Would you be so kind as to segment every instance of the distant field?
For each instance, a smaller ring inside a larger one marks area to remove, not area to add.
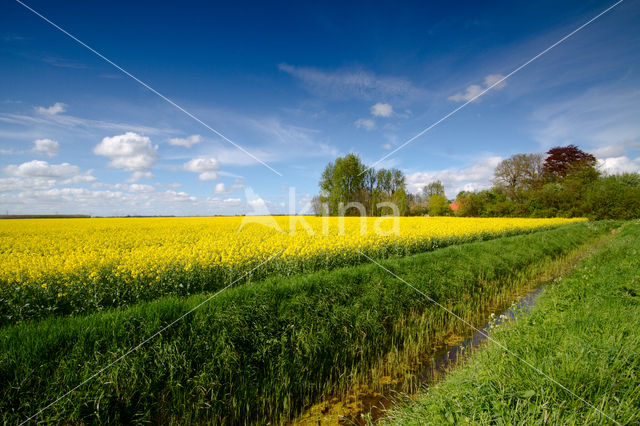
[[[362,263],[365,259],[357,251],[378,259],[421,252],[451,244],[525,232],[575,222],[575,219],[504,219],[400,217],[395,219],[365,218],[333,218],[279,216],[251,218],[243,225],[243,217],[181,218],[40,219],[0,221],[0,324],[50,315],[92,312],[99,309],[137,303],[168,295],[186,295],[219,289],[261,263],[273,258],[252,274],[253,280],[276,274],[280,276]],[[398,232],[389,234],[395,224]]]

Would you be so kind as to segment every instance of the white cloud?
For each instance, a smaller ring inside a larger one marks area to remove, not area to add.
[[[34,141],[34,146],[32,149],[33,152],[46,155],[52,157],[56,155],[59,151],[59,142],[49,139],[39,139]]]
[[[456,168],[412,173],[407,175],[407,182],[408,190],[413,193],[417,193],[421,192],[423,187],[429,183],[440,180],[444,186],[446,193],[449,198],[454,198],[461,190],[474,191],[490,188],[495,167],[503,160],[498,156],[489,156],[471,165],[470,167],[461,169]]]
[[[68,163],[56,164],[50,164],[46,161],[34,160],[17,165],[9,165],[4,168],[4,173],[12,177],[0,179],[0,192],[9,192],[23,190],[42,190],[51,188],[61,185],[69,185],[93,183],[97,182],[97,178],[92,175],[92,169],[86,172],[81,174],[78,167]]]
[[[356,128],[360,128],[364,129],[368,131],[373,130],[375,127],[375,123],[373,120],[369,119],[360,118],[354,122]]]
[[[45,178],[23,178],[11,177],[9,178],[0,178],[0,193],[21,190],[25,190],[44,189],[54,187],[57,182],[55,179]]]
[[[380,117],[390,117],[393,113],[393,109],[391,105],[387,103],[377,103],[371,107],[371,113],[373,116]]]
[[[214,193],[219,194],[221,194],[228,193],[228,189],[226,188],[224,183],[221,182],[221,183],[216,184],[215,188],[214,189]]]
[[[189,172],[199,173],[199,179],[205,181],[214,181],[218,179],[218,175],[217,173],[220,169],[218,161],[212,157],[207,158],[197,158],[192,160],[188,162],[183,165],[184,170],[191,171]]]
[[[17,165],[10,165],[5,167],[4,171],[7,175],[19,177],[29,177],[46,178],[59,179],[68,177],[79,174],[79,167],[67,163],[57,164],[49,164],[47,161],[33,160],[32,161]]]
[[[186,138],[172,138],[168,139],[169,144],[175,146],[181,146],[189,148],[196,144],[201,143],[202,139],[200,135],[192,135]]]
[[[300,80],[308,90],[320,96],[338,99],[361,99],[368,100],[393,97],[405,101],[426,96],[426,91],[415,86],[407,79],[396,77],[379,76],[371,72],[360,69],[342,69],[331,71],[323,71],[315,68],[295,66],[282,63],[278,68],[282,71]]]
[[[255,209],[259,209],[266,208],[266,203],[264,199],[260,198],[255,198],[257,199],[248,200],[247,203],[249,206]]]
[[[111,158],[109,166],[122,169],[128,171],[141,171],[146,170],[153,166],[158,158],[157,147],[152,145],[149,137],[139,135],[133,132],[127,132],[127,133],[110,137],[106,137],[93,149],[95,154]]]
[[[136,171],[131,174],[131,177],[126,181],[131,182],[136,182],[142,179],[152,179],[154,176],[152,172],[148,171]]]
[[[231,186],[232,187],[228,187],[223,183],[222,182],[217,184],[216,185],[214,189],[214,193],[219,194],[229,194],[235,191],[235,190],[245,188],[245,187],[246,186],[241,183],[236,183]]]
[[[135,192],[139,193],[142,192],[153,192],[156,190],[153,186],[145,184],[131,184],[130,186],[129,184],[127,189],[131,192]]]
[[[614,174],[627,173],[640,172],[640,157],[633,160],[630,159],[626,156],[620,156],[616,157],[613,157],[601,159],[598,159],[598,165],[600,169],[607,174]]]
[[[506,85],[506,80],[502,80],[506,77],[505,76],[501,74],[493,74],[486,76],[484,81],[485,83],[485,87],[490,87],[494,85],[493,89],[501,89],[505,87]]]
[[[94,183],[98,181],[96,177],[91,175],[92,171],[90,170],[86,173],[81,175],[77,175],[70,178],[64,180],[59,183],[62,185],[70,185],[90,183]]]
[[[481,94],[484,89],[478,85],[471,85],[466,88],[465,93],[457,93],[449,97],[448,99],[457,102],[469,101],[470,100]]]
[[[498,90],[504,88],[506,85],[506,80],[498,82],[505,77],[500,74],[492,74],[486,76],[484,80],[484,86],[476,85],[474,84],[467,87],[464,93],[459,92],[449,97],[448,99],[456,102],[467,102],[473,100],[474,102],[480,99],[479,97],[483,92],[491,87],[491,90]]]
[[[55,115],[60,114],[66,111],[67,109],[67,105],[63,103],[59,102],[56,102],[55,104],[49,107],[45,107],[39,106],[35,108],[36,112],[42,114]]]

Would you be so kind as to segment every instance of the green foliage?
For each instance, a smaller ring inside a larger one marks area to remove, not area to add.
[[[408,201],[406,191],[406,179],[403,173],[397,169],[381,169],[377,171],[366,167],[357,155],[349,153],[344,157],[340,157],[334,162],[328,164],[322,174],[319,185],[322,193],[314,202],[314,211],[321,214],[323,210],[322,203],[326,204],[328,211],[330,215],[359,215],[363,213],[355,207],[349,207],[350,202],[364,207],[364,211],[368,216],[389,214],[378,209],[378,203],[385,202],[393,202],[398,208],[401,215],[407,215],[409,211]]]
[[[594,156],[573,145],[565,147],[555,147],[548,151],[545,159],[541,154],[516,154],[502,161],[494,171],[494,186],[489,190],[474,192],[462,191],[455,199],[460,208],[452,213],[446,205],[445,188],[439,180],[425,186],[421,194],[407,194],[405,176],[397,169],[367,170],[358,157],[351,153],[326,166],[320,184],[323,195],[315,199],[313,203],[315,214],[322,214],[322,203],[327,203],[330,214],[339,215],[339,203],[358,202],[364,204],[366,215],[388,214],[388,209],[380,209],[376,206],[381,202],[392,202],[399,206],[399,215],[430,215],[434,216],[454,214],[458,216],[476,217],[588,217],[595,220],[639,218],[638,195],[640,176],[634,172],[612,177],[602,176],[596,167],[597,162]],[[345,214],[360,214],[356,208],[348,209]]]
[[[544,164],[544,173],[539,173],[540,157],[533,155],[518,154],[504,161],[496,168],[493,189],[475,193],[463,192],[459,194],[456,201],[460,207],[455,214],[459,216],[497,217],[588,217],[595,220],[606,219],[628,219],[640,217],[640,175],[632,173],[615,176],[602,176],[595,166],[596,162],[595,157],[572,145],[562,148],[554,148],[550,150]]]
[[[438,181],[432,182],[430,183],[423,188],[423,196],[427,199],[434,195],[440,195],[444,197],[445,195],[445,189],[441,181],[437,180]]]
[[[624,174],[624,175],[604,177],[598,180],[589,186],[585,199],[585,206],[591,217],[597,219],[608,219],[612,218],[621,219],[630,219],[640,217],[640,176],[637,174]]]
[[[612,424],[611,418],[618,424],[640,424],[640,395],[638,391],[638,373],[640,369],[640,284],[638,280],[640,240],[640,224],[629,224],[606,245],[581,262],[577,268],[562,280],[548,286],[530,314],[525,314],[516,321],[494,329],[492,337],[501,344],[491,342],[470,357],[464,365],[454,369],[444,381],[393,412],[384,424],[513,424]],[[523,359],[505,353],[505,347]],[[558,383],[575,393],[577,397],[567,392]],[[530,367],[539,368],[547,377]],[[548,376],[559,382],[554,384]]]
[[[430,216],[441,216],[450,215],[451,211],[448,201],[443,195],[437,194],[432,194],[429,199],[429,212]]]
[[[494,182],[495,186],[502,189],[511,200],[521,202],[524,200],[526,191],[530,191],[538,186],[542,179],[542,170],[544,158],[541,154],[517,154],[500,162],[494,172]]]
[[[562,179],[558,179],[545,183],[537,189],[524,192],[523,202],[510,201],[499,187],[475,193],[464,192],[458,195],[457,202],[460,207],[456,212],[457,216],[495,217],[588,217],[595,220],[608,219],[626,220],[640,217],[640,177],[637,173],[602,177],[597,176],[589,170],[576,169]]]
[[[355,196],[364,187],[364,177],[363,173],[366,168],[358,156],[350,153],[344,157],[340,157],[334,162],[328,164],[323,172],[319,186],[325,197],[331,213],[335,215],[338,214],[340,202],[345,205],[352,201],[355,201]]]
[[[35,321],[0,328],[0,414],[4,423],[20,422],[124,354],[123,360],[83,385],[39,416],[37,421],[73,424],[162,422],[171,424],[278,422],[289,418],[323,395],[333,394],[350,380],[349,371],[363,371],[375,361],[419,336],[429,336],[457,320],[375,265],[370,264],[283,278],[276,277],[226,290],[133,353],[127,351],[208,299],[208,294],[183,298],[171,297],[91,315]],[[440,303],[454,307],[457,313],[471,319],[482,313],[482,307],[514,283],[513,275],[542,262],[562,256],[607,231],[611,225],[578,223],[546,231],[447,248],[409,257],[384,261],[382,265],[395,272]],[[406,319],[418,313],[427,316],[429,328],[407,326]]]

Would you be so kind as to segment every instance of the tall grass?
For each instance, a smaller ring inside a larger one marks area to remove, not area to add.
[[[482,350],[473,355],[464,366],[457,368],[441,383],[405,406],[394,411],[385,424],[583,424],[640,424],[640,300],[640,223],[625,227],[609,244],[583,260],[572,273],[547,288],[531,313],[510,324],[499,327],[492,336],[532,365],[537,367],[578,396],[573,395],[491,342]]]
[[[283,278],[273,278],[231,289],[222,294],[46,411],[38,419],[68,423],[190,422],[242,423],[256,420],[278,422],[295,415],[323,395],[333,393],[349,384],[351,371],[364,370],[389,351],[400,348],[421,330],[401,325],[413,314],[431,311],[429,323],[434,331],[456,320],[378,267],[370,264]],[[187,298],[168,298],[83,317],[55,318],[0,328],[0,413],[7,424],[22,420],[122,355],[122,354],[205,299],[206,294]],[[405,258],[388,260],[382,264],[463,317],[470,317],[503,291],[517,271],[565,255],[613,227],[611,223],[580,223],[547,231],[457,246]]]

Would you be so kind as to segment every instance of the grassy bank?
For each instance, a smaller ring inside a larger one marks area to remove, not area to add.
[[[487,424],[610,424],[637,424],[640,420],[640,288],[640,224],[628,224],[607,246],[585,258],[572,273],[547,288],[532,312],[519,320],[496,329],[492,337],[580,397],[574,396],[491,342],[467,361],[464,366],[455,369],[445,380],[405,406],[394,411],[384,423],[401,424],[457,424],[464,423]],[[597,409],[579,399],[587,401]]]
[[[417,334],[421,335],[451,326],[454,321],[447,313],[429,303],[374,264],[283,278],[275,278],[234,288],[223,293],[114,366],[47,410],[39,419],[74,423],[158,421],[179,423],[206,422],[236,423],[255,419],[276,421],[288,418],[323,395],[331,394],[348,385],[353,371],[363,371],[390,350],[400,348]],[[24,419],[128,351],[132,347],[204,300],[206,294],[187,298],[169,298],[83,317],[53,318],[0,329],[0,410],[4,422],[12,423]],[[609,223],[579,223],[547,231],[451,247],[414,256],[384,261],[384,266],[398,274],[437,301],[469,320],[482,313],[483,307],[510,286],[513,275],[548,259],[558,258],[597,238],[613,226]],[[404,320],[418,313],[428,320],[429,331],[406,326]]]

